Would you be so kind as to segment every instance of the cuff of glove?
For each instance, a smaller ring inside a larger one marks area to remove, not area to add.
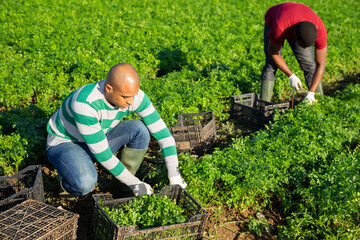
[[[132,189],[135,196],[141,196],[147,194],[153,194],[153,190],[149,184],[143,182],[139,182],[141,183],[134,185],[130,185],[129,188]]]
[[[178,176],[170,177],[169,179],[170,185],[174,185],[178,184],[179,185],[183,188],[185,189],[187,185],[187,184],[182,178],[179,174]]]
[[[315,94],[315,92],[311,92],[309,91],[306,96],[306,98],[314,98]]]
[[[289,79],[291,80],[295,77],[297,76],[293,73],[290,77],[289,75]]]
[[[122,173],[118,176],[116,178],[121,182],[127,185],[127,186],[136,185],[142,182],[136,177],[132,174],[125,168]]]

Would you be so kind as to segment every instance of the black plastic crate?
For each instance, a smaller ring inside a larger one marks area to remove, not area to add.
[[[78,215],[63,209],[59,209],[39,201],[30,199],[23,202],[12,207],[6,211],[0,213],[0,239],[18,239],[25,240],[29,239],[54,240],[75,240],[77,236],[76,234],[78,221]]]
[[[275,109],[281,113],[282,112],[290,107],[290,102],[281,103],[279,104],[265,101],[260,99],[256,93],[249,93],[247,94],[237,95],[231,97],[231,114],[233,118],[241,123],[253,128],[257,129],[262,128],[267,124],[273,119],[273,114],[275,113]]]
[[[140,230],[137,225],[124,226],[118,225],[110,219],[101,206],[109,207],[110,209],[119,208],[119,204],[126,204],[136,198],[134,197],[117,199],[113,199],[110,194],[94,194],[93,197],[94,210],[92,215],[90,231],[89,232],[89,238],[95,240],[106,240],[110,239],[123,240],[137,240],[141,239],[145,240],[158,239],[201,239],[204,231],[205,225],[208,215],[207,211],[186,191],[178,185],[166,186],[158,193],[155,195],[164,197],[166,196],[175,201],[178,206],[185,210],[186,214],[189,218],[189,221],[182,223]],[[102,202],[102,206],[98,203],[99,199]]]
[[[187,152],[191,150],[195,152],[201,153],[205,153],[212,145],[216,140],[216,132],[215,117],[214,112],[202,112],[196,113],[182,114],[178,115],[178,121],[173,127],[169,129],[175,139],[176,145],[178,152]]]
[[[280,103],[279,104],[265,101],[260,99],[256,93],[248,93],[239,95],[231,96],[231,114],[232,118],[236,120],[240,123],[255,129],[261,129],[273,119],[273,116],[276,110],[281,113],[282,112],[290,107],[290,102]]]
[[[45,202],[43,182],[42,172],[41,165],[30,165],[17,173],[13,175],[9,176],[0,176],[0,211],[3,211],[25,200],[29,199],[33,199],[37,200],[41,202]]]

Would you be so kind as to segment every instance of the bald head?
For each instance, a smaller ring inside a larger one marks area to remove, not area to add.
[[[140,84],[138,74],[135,68],[131,64],[125,63],[121,63],[114,66],[110,69],[106,78],[106,82],[104,92],[107,101],[111,104],[118,107],[122,108],[126,108],[134,103],[134,98],[137,94],[139,90]]]
[[[131,64],[125,63],[121,63],[114,66],[110,69],[106,78],[106,83],[110,85],[115,88],[120,88],[125,85],[136,87],[140,87],[140,83],[137,71],[136,70]]]

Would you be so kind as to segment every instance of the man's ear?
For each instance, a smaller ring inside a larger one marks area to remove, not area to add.
[[[113,90],[112,86],[108,84],[106,84],[105,87],[105,91],[109,93]]]

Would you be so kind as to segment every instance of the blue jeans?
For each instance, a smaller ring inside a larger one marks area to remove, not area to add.
[[[46,145],[46,150],[47,156],[52,165],[57,169],[58,173],[63,177],[62,182],[62,187],[69,193],[77,195],[86,195],[93,189],[97,182],[97,172],[94,163],[96,160],[86,143],[66,142],[53,146]],[[130,120],[126,121],[122,121],[109,132],[106,135],[111,151],[115,154],[121,147],[125,145],[129,148],[138,149],[147,149],[150,139],[150,134],[148,129],[142,121],[138,120]]]
[[[316,69],[316,65],[313,54],[313,47],[303,48],[297,44],[295,40],[287,40],[304,74],[305,79],[307,87],[310,88]],[[266,58],[265,66],[263,68],[261,76],[261,81],[275,81],[275,74],[278,68],[276,64],[273,61],[271,57],[268,52],[269,40],[267,36],[270,30],[269,26],[265,25],[264,30],[264,51]],[[316,92],[323,94],[322,87],[321,83],[317,86]],[[282,46],[279,52],[280,56],[282,52]]]

